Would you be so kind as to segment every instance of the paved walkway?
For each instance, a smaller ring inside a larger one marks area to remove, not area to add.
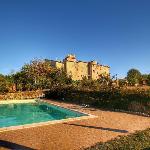
[[[111,139],[116,137],[119,135],[125,135],[136,131],[137,130],[143,130],[150,127],[150,118],[139,116],[123,113],[114,112],[97,110],[98,109],[84,108],[79,107],[81,106],[76,105],[61,103],[52,101],[52,103],[58,104],[65,107],[79,110],[88,113],[98,116],[97,118],[86,119],[77,121],[70,121],[72,122],[53,124],[39,127],[35,127],[10,131],[5,131],[0,134],[0,149],[5,149],[15,147],[19,149],[29,149],[52,150],[72,150],[81,149],[92,145],[100,141],[104,142]]]

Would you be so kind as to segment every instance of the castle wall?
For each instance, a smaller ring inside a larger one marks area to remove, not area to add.
[[[65,68],[64,67],[64,66],[63,62],[56,62],[56,68],[61,69]]]
[[[51,61],[51,66],[54,67],[58,68],[59,69],[64,69],[64,70],[68,75],[72,77],[73,80],[82,80],[84,76],[85,78],[86,76],[86,78],[95,80],[99,79],[102,74],[105,75],[109,75],[110,68],[108,66],[104,66],[97,64],[97,62],[96,61],[88,62],[77,61],[75,57],[75,55],[68,55],[64,60],[63,62],[59,61],[55,61],[51,60],[50,63]]]
[[[99,79],[101,75],[105,75],[103,76],[107,75],[105,76],[109,75],[109,67],[95,64],[92,64],[91,66],[92,74],[91,75],[92,79],[96,80]]]
[[[64,68],[64,66],[63,62],[62,62],[51,60],[50,63],[52,67],[56,67],[56,68],[60,69]]]
[[[85,77],[88,78],[88,63],[86,62],[77,62],[78,66],[78,76],[79,80],[82,80],[84,76]]]
[[[75,80],[82,80],[83,77],[87,77],[88,79],[88,63],[82,62],[72,62],[66,61],[65,64],[65,68],[67,69],[65,69],[68,75],[71,75],[72,79]]]

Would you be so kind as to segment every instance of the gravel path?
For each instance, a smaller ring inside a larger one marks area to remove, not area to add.
[[[97,109],[86,108],[82,108],[77,105],[68,104],[51,101],[50,102],[66,107],[78,110],[98,116],[97,118],[93,118],[76,121],[70,121],[72,122],[53,124],[39,127],[35,127],[10,131],[5,131],[0,133],[0,149],[4,149],[16,147],[16,149],[28,149],[51,150],[70,150],[81,149],[92,145],[100,141],[104,142],[111,139],[116,137],[119,135],[124,135],[135,132],[137,130],[143,130],[150,127],[150,118],[134,115],[123,113],[114,112],[97,110]]]

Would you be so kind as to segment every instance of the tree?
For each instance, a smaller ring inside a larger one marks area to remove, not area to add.
[[[32,79],[27,77],[24,71],[19,71],[21,72],[18,72],[12,75],[13,81],[16,86],[16,90],[19,91],[26,91],[27,90],[28,91],[33,89],[33,80]]]
[[[50,74],[49,72],[49,77],[50,77],[52,82],[52,86],[58,86],[56,87],[61,86],[72,84],[72,80],[70,76],[69,77],[65,71],[61,69],[53,68],[53,70],[51,70]]]
[[[4,93],[9,91],[9,89],[7,85],[7,81],[4,75],[0,74],[0,93]]]
[[[139,84],[141,79],[141,74],[139,70],[135,69],[130,69],[127,74],[127,79],[130,85],[132,85]]]
[[[150,87],[150,74],[148,74],[147,77],[147,83]]]
[[[107,75],[104,74],[100,75],[100,76],[98,80],[98,82],[99,82],[101,87],[107,87],[107,86],[112,84],[112,82],[115,77],[114,75],[111,79],[110,76],[111,75]]]
[[[45,60],[41,60],[37,59],[32,61],[28,64],[25,64],[20,71],[11,74],[6,76],[0,75],[0,91],[1,93],[14,91],[14,87],[15,87],[15,91],[27,91],[41,89],[48,89],[58,87],[63,87],[66,85],[70,85],[72,84],[72,80],[62,69],[58,69],[53,67],[51,67],[50,61],[46,59]]]
[[[24,84],[24,85],[28,85],[29,88],[31,84],[32,85],[32,89],[48,89],[57,86],[62,86],[66,84],[71,84],[72,82],[71,78],[67,76],[67,75],[62,69],[58,69],[53,67],[51,67],[50,61],[46,59],[45,60],[41,60],[38,59],[31,61],[30,64],[25,64],[22,68],[21,72],[23,73],[25,77],[22,77],[26,80]]]
[[[26,78],[32,86],[32,89],[41,89],[45,88],[51,84],[50,77],[49,79],[49,74],[52,70],[52,67],[50,66],[50,62],[49,62],[45,60],[41,60],[38,59],[31,61],[30,64],[25,64],[22,68],[21,72],[23,72],[25,74]]]

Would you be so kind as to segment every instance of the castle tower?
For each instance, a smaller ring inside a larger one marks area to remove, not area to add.
[[[68,54],[64,60],[65,61],[69,61],[74,62],[78,61],[76,59],[76,56],[73,54]]]

